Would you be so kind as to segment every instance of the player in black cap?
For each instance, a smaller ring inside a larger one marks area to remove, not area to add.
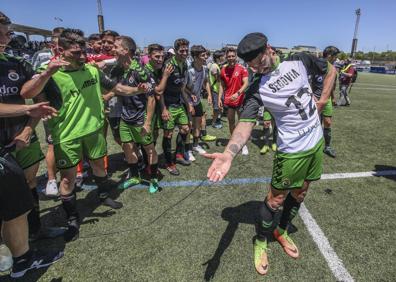
[[[296,214],[307,192],[310,182],[317,180],[321,177],[323,152],[323,132],[318,114],[326,103],[332,89],[336,73],[334,68],[331,64],[319,60],[315,57],[304,53],[293,54],[289,61],[281,62],[274,50],[268,45],[266,36],[261,33],[250,33],[244,37],[238,46],[237,53],[249,66],[255,73],[247,90],[239,121],[224,152],[204,155],[214,160],[207,173],[207,177],[212,181],[221,181],[229,171],[233,159],[249,139],[260,107],[264,105],[274,118],[279,132],[277,142],[278,149],[274,160],[272,178],[268,193],[257,214],[257,234],[254,244],[254,259],[256,271],[263,276],[268,272],[267,243],[268,238],[273,233],[274,238],[280,243],[286,253],[293,258],[299,258],[299,252],[296,246],[288,234],[288,225]],[[315,102],[309,82],[309,75],[324,75],[323,90],[320,100]],[[279,225],[275,229],[274,218],[275,214],[279,211],[283,207]]]

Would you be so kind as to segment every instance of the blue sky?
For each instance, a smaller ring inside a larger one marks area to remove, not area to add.
[[[216,0],[102,0],[105,28],[115,30],[122,34],[132,36],[140,46],[155,43],[171,46],[175,38],[185,37],[193,44],[201,44],[210,48],[218,48],[227,43],[237,43],[248,32],[260,31],[267,35],[272,46],[292,47],[296,45],[313,45],[322,49],[328,45],[334,45],[345,51],[350,51],[355,21],[354,9],[361,8],[362,12],[358,36],[358,49],[366,52],[374,50],[379,51],[388,49],[396,50],[396,26],[395,22],[396,0],[366,0],[296,1],[240,0],[234,1]],[[2,0],[0,11],[5,13],[16,23],[49,29],[59,25],[80,28],[88,35],[97,31],[97,9],[96,0]],[[60,24],[54,19],[56,16],[64,20]]]

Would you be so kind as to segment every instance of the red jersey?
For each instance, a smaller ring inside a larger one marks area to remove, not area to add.
[[[343,74],[343,73],[347,73],[353,75],[355,74],[356,70],[353,65],[349,64],[351,65],[346,66],[345,68],[341,69],[340,82],[341,84],[345,85],[349,85],[352,81],[352,77],[348,77],[344,75]]]
[[[248,72],[243,66],[239,64],[235,64],[234,68],[227,65],[221,69],[221,78],[224,83],[225,87],[224,92],[224,103],[226,106],[237,107],[241,106],[244,98],[244,93],[242,92],[239,96],[237,100],[231,101],[231,96],[237,92],[242,87],[243,83],[243,78],[248,78]]]

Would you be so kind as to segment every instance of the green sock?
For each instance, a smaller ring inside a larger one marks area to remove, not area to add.
[[[285,233],[287,233],[287,230],[283,229],[282,228],[278,226],[277,228],[281,236],[282,235]]]

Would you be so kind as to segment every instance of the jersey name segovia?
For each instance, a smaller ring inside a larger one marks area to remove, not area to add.
[[[247,120],[255,118],[259,107],[263,105],[273,116],[278,129],[278,147],[280,152],[289,153],[295,153],[308,151],[314,147],[322,138],[322,130],[318,113],[313,96],[306,69],[302,61],[287,61],[282,63],[273,71],[269,74],[257,78],[248,89],[246,99],[242,111],[241,120]]]

